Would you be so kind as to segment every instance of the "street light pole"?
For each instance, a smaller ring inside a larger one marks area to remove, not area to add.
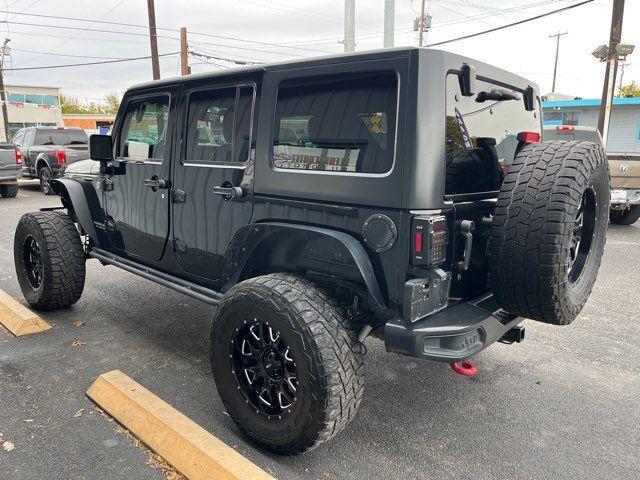
[[[615,82],[618,58],[618,53],[615,49],[621,40],[622,27],[624,11],[624,0],[614,0],[613,6],[610,39],[608,50],[608,57],[599,115],[598,128],[603,139],[603,143],[606,148],[612,103],[615,91]]]
[[[344,52],[355,52],[355,0],[345,0],[345,7],[344,30]]]

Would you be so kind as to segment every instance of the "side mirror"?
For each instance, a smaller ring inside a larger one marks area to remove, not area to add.
[[[464,96],[469,97],[475,94],[476,90],[476,68],[466,63],[462,65],[459,75],[459,83],[461,94]]]
[[[89,142],[90,146],[90,155],[91,159],[96,161],[105,162],[113,160],[113,141],[111,135],[105,135],[95,134],[90,136]]]

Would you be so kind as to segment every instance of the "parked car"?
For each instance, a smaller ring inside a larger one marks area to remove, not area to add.
[[[354,418],[363,397],[365,337],[382,337],[387,350],[412,357],[450,363],[456,372],[471,375],[475,369],[468,359],[495,342],[515,343],[524,339],[524,317],[561,326],[573,322],[589,297],[603,254],[609,208],[609,169],[601,145],[589,142],[541,142],[539,94],[535,84],[509,72],[455,54],[429,49],[403,48],[252,67],[141,84],[127,90],[111,136],[94,135],[90,138],[92,159],[51,184],[63,202],[59,210],[25,214],[17,225],[14,247],[17,276],[28,303],[38,309],[56,309],[74,304],[83,293],[86,258],[94,258],[216,306],[211,332],[211,366],[219,394],[230,415],[248,437],[262,447],[281,454],[300,453],[332,438]]]
[[[63,173],[66,166],[76,161],[85,159],[89,157],[87,134],[81,128],[63,127],[27,127],[18,131],[12,141],[20,149],[23,158],[22,175],[28,178],[39,178],[42,192],[48,195],[53,193],[51,186],[51,180],[58,177]]]
[[[611,223],[621,225],[630,225],[636,222],[640,217],[640,153],[628,153],[606,152],[611,174],[611,202],[610,219]],[[602,145],[602,138],[599,132],[595,127],[574,126],[561,125],[544,127],[543,136],[545,141],[561,140],[566,141],[572,141],[576,140],[593,142]]]
[[[13,144],[7,143],[0,143],[0,197],[5,198],[13,198],[17,196],[18,192],[18,177],[20,176],[22,163],[22,157],[20,153]]]

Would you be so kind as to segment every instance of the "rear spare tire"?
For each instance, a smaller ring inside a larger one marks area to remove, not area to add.
[[[488,258],[492,289],[499,304],[509,312],[543,322],[560,325],[571,323],[584,306],[594,285],[605,245],[610,196],[609,190],[610,176],[605,154],[601,146],[590,142],[557,142],[529,143],[518,153],[503,182],[494,213],[488,248]]]
[[[617,210],[611,209],[610,214],[610,219],[611,223],[618,225],[630,225],[636,222],[640,217],[640,205],[631,205],[628,209],[622,210]]]

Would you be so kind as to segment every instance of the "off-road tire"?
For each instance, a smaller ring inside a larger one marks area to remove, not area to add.
[[[211,358],[212,370],[220,396],[229,414],[245,435],[259,446],[275,453],[287,455],[301,453],[313,448],[335,436],[354,418],[362,398],[364,386],[364,369],[362,348],[339,306],[327,293],[312,282],[295,275],[277,273],[249,279],[234,286],[221,300],[211,329]],[[230,345],[237,328],[257,318],[265,319],[278,330],[292,351],[299,383],[296,398],[290,409],[279,418],[270,418],[252,408],[232,371]]]
[[[40,188],[42,192],[46,195],[50,195],[54,194],[54,192],[51,183],[52,178],[53,180],[53,175],[50,168],[47,166],[43,166],[38,170],[38,174],[37,176],[39,180],[40,184]]]
[[[85,280],[85,254],[77,228],[66,213],[55,211],[30,213],[22,216],[17,226],[14,241],[14,259],[18,281],[25,298],[30,305],[37,309],[50,310],[70,306],[78,301],[83,291]],[[42,260],[42,279],[38,286],[34,287],[29,279],[24,252],[26,241],[35,240]]]
[[[14,198],[18,195],[19,188],[17,184],[13,185],[0,185],[0,197],[5,198]]]
[[[628,209],[622,210],[617,210],[611,209],[609,218],[611,223],[618,225],[630,225],[635,223],[640,217],[640,205],[631,205]]]
[[[607,219],[609,212],[609,167],[602,147],[590,142],[556,142],[529,143],[518,153],[504,180],[495,209],[488,246],[488,261],[492,288],[499,305],[511,313],[551,324],[564,325],[573,321],[584,306],[592,289],[600,265],[606,239]],[[590,229],[583,228],[579,251],[585,251],[580,268],[571,272],[572,265],[571,258],[576,222],[582,203],[589,195],[593,220]]]

